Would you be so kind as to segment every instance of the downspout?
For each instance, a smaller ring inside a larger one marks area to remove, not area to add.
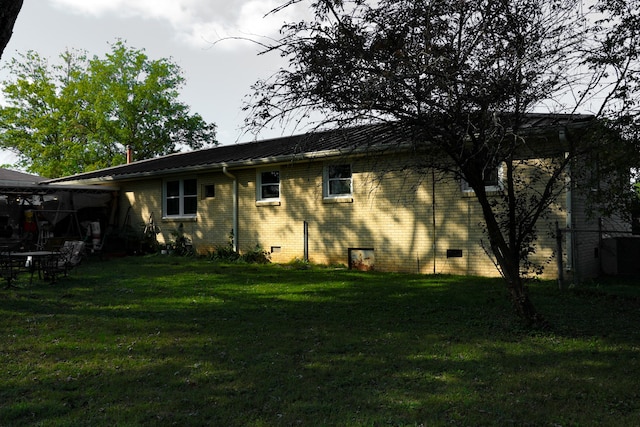
[[[565,220],[566,236],[566,246],[567,258],[565,270],[570,272],[573,268],[573,240],[574,238],[572,230],[573,225],[572,210],[572,206],[573,198],[572,194],[573,184],[571,164],[570,162],[567,166],[567,170],[566,203],[566,216]],[[561,129],[559,132],[559,137],[561,145],[565,145],[567,142],[565,130]],[[565,153],[565,159],[569,156],[568,152]],[[562,256],[562,254],[558,254],[558,256]]]
[[[437,269],[436,270],[437,261],[437,235],[436,212],[436,201],[435,197],[436,193],[435,174],[435,171],[432,169],[432,215],[432,225],[433,239],[432,237],[433,242],[432,246],[433,264],[433,273],[435,276]]]
[[[238,233],[239,235],[238,226],[238,182],[236,176],[229,172],[226,166],[223,166],[223,173],[228,177],[233,180],[233,192],[232,201],[233,205],[232,212],[233,219],[232,220],[232,225],[233,237],[232,244],[234,252],[238,252]]]

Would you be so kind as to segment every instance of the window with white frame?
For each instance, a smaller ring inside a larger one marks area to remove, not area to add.
[[[280,179],[279,170],[272,170],[264,171],[257,171],[257,192],[256,196],[258,201],[272,201],[279,200],[280,194]]]
[[[165,217],[195,217],[197,212],[197,181],[195,178],[166,180],[164,186],[163,208]]]
[[[325,197],[335,197],[350,196],[352,193],[352,172],[350,164],[341,164],[337,165],[329,165],[324,168],[324,193]]]
[[[503,175],[503,166],[501,163],[498,167],[490,169],[485,170],[484,177],[485,190],[488,192],[495,191],[499,191],[502,189]],[[467,181],[463,179],[461,184],[463,192],[473,192],[473,189],[469,185]]]

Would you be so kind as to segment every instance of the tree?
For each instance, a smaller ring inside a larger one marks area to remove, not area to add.
[[[631,124],[635,122],[639,47],[638,2],[602,1],[587,9],[580,0],[378,0],[316,0],[311,5],[315,19],[283,25],[280,38],[263,52],[277,52],[289,59],[289,67],[255,84],[247,125],[257,130],[278,120],[287,121],[301,117],[319,117],[316,126],[387,122],[414,133],[415,150],[423,155],[419,171],[439,169],[466,181],[474,191],[483,213],[489,250],[508,287],[509,293],[518,313],[533,324],[546,324],[529,298],[522,271],[531,267],[528,256],[535,251],[536,225],[549,211],[566,184],[566,170],[578,157],[594,159],[593,167],[623,169],[637,162],[637,151]],[[526,114],[539,110],[563,113],[569,123],[589,106],[600,126],[566,134],[566,144],[554,153],[547,144],[546,163],[528,163],[522,151],[537,149],[527,144]],[[487,173],[503,165],[505,178],[498,196],[485,192]],[[625,197],[607,199],[625,201],[630,193],[628,180],[619,193]],[[527,174],[536,169],[535,182]],[[305,0],[290,0],[285,7]]]
[[[5,81],[3,90],[8,106],[0,109],[0,146],[17,154],[20,165],[31,172],[52,178],[116,165],[126,162],[126,147],[130,147],[138,160],[175,152],[185,147],[196,149],[215,143],[215,125],[206,123],[199,114],[190,114],[188,106],[178,101],[179,90],[184,83],[180,68],[169,59],[151,60],[143,51],[127,47],[121,40],[111,45],[112,49],[104,58],[87,59],[85,52],[67,51],[60,55],[61,63],[52,65],[32,50],[8,63],[12,81]]]
[[[15,22],[23,4],[23,0],[3,0],[0,4],[0,58],[12,35]]]

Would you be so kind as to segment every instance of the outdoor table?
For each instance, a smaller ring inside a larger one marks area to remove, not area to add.
[[[9,256],[13,258],[20,258],[25,260],[24,267],[30,271],[31,275],[30,280],[30,284],[32,281],[34,273],[37,269],[39,278],[41,277],[41,268],[44,260],[48,257],[50,257],[58,254],[58,252],[52,251],[40,250],[35,251],[13,252],[8,253]]]

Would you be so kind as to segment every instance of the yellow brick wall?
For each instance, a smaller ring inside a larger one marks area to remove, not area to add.
[[[348,248],[373,248],[375,258],[375,268],[379,270],[430,273],[444,273],[495,276],[499,273],[481,245],[488,240],[483,231],[480,207],[473,194],[463,193],[459,181],[450,176],[436,178],[434,198],[432,173],[421,175],[401,169],[406,160],[397,158],[381,167],[378,159],[364,157],[339,163],[351,163],[353,175],[353,194],[350,200],[328,201],[323,198],[323,168],[328,162],[312,161],[281,165],[266,169],[278,169],[280,173],[280,203],[256,203],[256,172],[263,169],[250,168],[230,171],[238,180],[238,228],[235,232],[239,249],[245,252],[258,244],[268,251],[278,249],[271,255],[274,262],[286,262],[304,257],[304,222],[308,224],[308,245],[310,261],[314,263],[348,265]],[[121,216],[131,207],[131,223],[142,228],[152,211],[161,231],[158,239],[162,244],[171,241],[170,233],[182,222],[187,237],[191,238],[197,251],[204,254],[228,243],[233,224],[233,180],[220,171],[185,176],[198,178],[198,211],[196,219],[170,220],[162,218],[162,180],[156,179],[121,183]],[[552,226],[540,225],[539,230],[539,250],[536,257],[540,262],[551,261],[544,272],[549,277],[555,277],[556,271],[552,257],[556,242],[550,232]],[[215,185],[215,198],[203,198],[203,185]],[[462,257],[447,257],[447,250],[461,250]],[[562,210],[559,206],[549,224],[562,217]],[[382,171],[372,173],[373,168]]]
[[[185,229],[186,235],[192,239],[197,250],[204,254],[218,247],[229,245],[229,236],[232,229],[233,209],[233,190],[232,181],[222,173],[198,175],[198,208],[196,221],[189,223],[190,227]],[[205,185],[215,185],[215,198],[203,198],[203,190]],[[180,221],[171,221],[164,219],[164,223],[180,224]]]
[[[160,226],[160,222],[162,211],[162,180],[158,179],[148,179],[121,183],[119,210],[120,214],[120,224],[127,224],[136,234],[142,234],[147,223],[152,215],[156,224]]]

